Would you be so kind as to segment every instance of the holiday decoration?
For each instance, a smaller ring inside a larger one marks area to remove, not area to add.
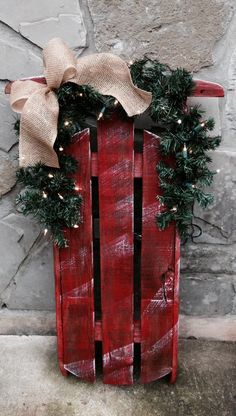
[[[215,173],[209,169],[208,164],[212,161],[207,151],[216,149],[220,143],[220,137],[209,137],[208,132],[214,129],[214,119],[204,120],[204,113],[198,106],[187,108],[186,101],[194,87],[194,82],[190,73],[182,69],[172,70],[167,66],[147,58],[133,63],[129,67],[119,58],[110,54],[97,54],[75,59],[72,53],[60,39],[53,39],[44,50],[46,85],[29,80],[13,82],[11,89],[11,103],[14,110],[22,113],[20,125],[20,168],[17,175],[19,182],[26,186],[26,191],[19,195],[18,201],[22,206],[22,212],[26,215],[31,213],[53,234],[55,242],[61,247],[66,246],[66,240],[63,235],[63,227],[77,227],[80,222],[79,208],[81,204],[81,198],[74,182],[68,176],[77,169],[76,161],[63,153],[74,134],[89,126],[88,118],[109,118],[114,110],[119,112],[125,118],[139,114],[149,107],[149,112],[154,124],[152,130],[160,135],[160,150],[163,157],[156,169],[160,179],[161,195],[156,195],[163,207],[157,216],[157,226],[163,230],[174,220],[180,234],[184,238],[196,236],[195,231],[200,227],[194,224],[193,206],[196,201],[204,208],[213,202],[212,194],[204,192],[203,187],[211,185]]]
[[[145,384],[169,374],[171,382],[175,382],[177,371],[180,239],[178,235],[195,237],[197,227],[193,222],[193,205],[196,200],[203,206],[211,201],[210,195],[203,192],[202,185],[211,183],[214,173],[208,170],[207,164],[210,160],[206,150],[215,148],[219,143],[219,138],[208,137],[208,130],[213,129],[213,120],[206,120],[198,107],[186,108],[187,95],[223,97],[223,90],[219,85],[200,81],[194,82],[190,74],[182,69],[171,70],[165,65],[146,59],[129,64],[132,78],[125,76],[128,66],[116,81],[123,94],[126,90],[126,82],[129,78],[130,95],[142,103],[142,109],[146,108],[152,94],[149,114],[153,121],[152,131],[142,131],[142,141],[136,142],[134,128],[135,118],[129,116],[133,107],[138,110],[133,101],[132,108],[128,109],[126,95],[116,94],[95,88],[95,84],[79,85],[71,79],[67,82],[59,82],[56,89],[50,87],[50,78],[35,78],[30,81],[42,85],[58,106],[57,135],[54,144],[46,138],[40,146],[37,117],[30,119],[30,131],[34,131],[34,145],[37,149],[36,158],[31,166],[33,156],[27,153],[18,172],[18,179],[25,187],[17,198],[24,214],[33,214],[44,226],[44,235],[51,229],[54,237],[54,260],[58,353],[59,366],[63,375],[73,374],[83,380],[96,381],[96,364],[103,365],[103,383],[129,385],[136,379]],[[20,141],[28,145],[30,137],[25,129],[25,107],[33,115],[36,107],[28,107],[32,94],[23,107],[23,119],[14,126],[20,133]],[[104,83],[111,84],[105,76]],[[51,162],[46,164],[41,158]]]
[[[21,121],[19,157],[21,166],[29,166],[39,162],[52,167],[59,167],[57,155],[53,148],[57,134],[57,124],[59,109],[58,101],[55,92],[59,87],[69,81],[81,85],[89,85],[95,88],[99,93],[114,96],[122,105],[129,116],[141,113],[146,110],[151,101],[151,94],[141,90],[133,85],[128,68],[124,61],[115,55],[107,54],[98,54],[87,56],[76,61],[75,57],[62,40],[55,38],[49,42],[43,53],[45,69],[46,86],[29,80],[23,81],[17,81],[13,83],[11,93],[11,105],[14,111],[22,113]]]

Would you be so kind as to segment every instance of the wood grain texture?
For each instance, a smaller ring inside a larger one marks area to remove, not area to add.
[[[143,158],[143,191],[142,214],[142,238],[141,261],[141,382],[146,383],[162,377],[172,371],[172,351],[174,327],[173,322],[173,311],[174,283],[175,271],[174,267],[175,261],[175,227],[172,223],[166,230],[161,231],[157,228],[156,221],[156,216],[161,207],[156,197],[159,193],[159,183],[156,171],[156,166],[160,158],[159,153],[159,138],[153,134],[145,131],[144,135]]]
[[[134,153],[134,177],[137,178],[141,178],[142,176],[142,154],[140,153]],[[98,156],[97,152],[92,152],[91,156],[92,170],[92,175],[93,177],[97,177],[98,175]]]
[[[91,381],[95,381],[95,326],[94,322],[93,273],[92,246],[91,187],[91,166],[90,143],[89,130],[87,129],[74,137],[72,142],[67,149],[67,153],[73,155],[77,160],[79,164],[79,168],[75,176],[76,184],[79,188],[83,198],[83,202],[81,210],[82,218],[82,224],[77,228],[66,229],[65,231],[68,241],[69,247],[60,250],[61,272],[61,289],[63,313],[63,333],[64,355],[64,368],[71,373],[84,380]]]
[[[54,266],[55,288],[55,295],[56,313],[56,317],[57,339],[57,351],[58,357],[59,367],[63,375],[67,377],[68,373],[64,367],[64,356],[63,333],[63,320],[62,307],[61,288],[61,284],[60,261],[60,251],[58,247],[54,244],[53,248],[54,260]]]
[[[133,121],[121,121],[114,116],[112,119],[100,122],[98,126],[98,170],[99,192],[100,222],[101,293],[102,297],[102,330],[103,352],[103,382],[110,384],[133,384],[133,251],[133,198],[134,164],[133,139]]]
[[[170,380],[171,384],[176,382],[178,365],[178,348],[179,326],[179,288],[180,266],[180,245],[181,241],[176,228],[175,229],[175,248],[174,281],[174,286],[173,309],[173,330],[174,328],[173,334],[172,357],[172,370]]]

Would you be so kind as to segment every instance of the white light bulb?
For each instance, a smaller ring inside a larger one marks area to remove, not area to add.
[[[77,185],[76,187],[75,185],[74,190],[79,191],[80,189]]]
[[[219,172],[222,170],[218,169],[216,171],[217,173],[221,173]]]
[[[177,211],[177,207],[175,205],[171,210],[172,212],[176,212]]]
[[[103,112],[100,112],[98,116],[97,120],[100,120],[103,116]]]
[[[58,192],[58,197],[62,200],[65,198],[59,193]]]
[[[203,121],[201,124],[201,127],[205,127],[205,123]]]
[[[42,194],[43,196],[43,198],[47,198],[47,194],[44,190]]]
[[[48,231],[48,229],[46,227],[44,230],[44,235],[46,235]]]
[[[48,176],[49,178],[53,178],[55,176],[53,174],[49,173]]]
[[[76,224],[72,227],[75,228],[79,228],[79,226],[80,225]]]
[[[182,120],[180,119],[178,119],[177,122],[179,125],[182,124]]]
[[[64,123],[65,126],[68,126],[69,125],[69,121],[67,119]]]
[[[59,151],[63,151],[64,149],[61,145],[59,148]]]
[[[82,97],[83,95],[83,93],[79,93],[79,96]]]

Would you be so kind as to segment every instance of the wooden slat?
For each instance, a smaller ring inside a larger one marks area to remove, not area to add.
[[[111,384],[133,384],[133,250],[133,191],[134,165],[133,142],[133,121],[121,121],[115,118],[107,121],[101,121],[98,126],[98,163],[100,230],[101,286],[102,312],[103,369],[103,382]]]
[[[56,312],[56,316],[57,338],[57,350],[59,366],[61,371],[65,377],[68,373],[64,367],[63,352],[63,347],[64,349],[63,342],[63,318],[62,313],[61,290],[61,284],[60,261],[60,252],[59,248],[55,245],[53,246],[54,260],[54,266],[55,288],[55,294]]]
[[[77,185],[80,189],[83,199],[83,203],[81,211],[82,217],[82,224],[77,228],[66,229],[66,234],[68,238],[69,248],[60,249],[61,271],[61,289],[63,313],[63,332],[64,354],[64,368],[81,379],[91,381],[95,381],[95,335],[94,312],[93,285],[92,242],[91,194],[90,145],[89,129],[87,129],[74,137],[72,144],[68,148],[67,153],[72,154],[77,160],[80,165],[75,177]]]
[[[156,225],[156,215],[159,209],[159,203],[156,198],[158,194],[158,178],[156,172],[156,166],[160,157],[158,152],[159,142],[159,138],[153,134],[145,131],[144,135],[143,158],[143,194],[142,217],[142,238],[141,261],[141,382],[144,383],[155,380],[171,372],[172,370],[172,350],[174,326],[173,323],[173,291],[175,272],[174,266],[175,258],[175,230],[173,224],[163,231],[159,230]]]
[[[178,344],[179,322],[179,285],[180,263],[180,238],[178,234],[177,229],[175,229],[175,263],[174,268],[175,266],[174,277],[174,287],[173,310],[173,335],[172,358],[172,370],[170,379],[171,383],[175,383],[177,377],[178,359]]]

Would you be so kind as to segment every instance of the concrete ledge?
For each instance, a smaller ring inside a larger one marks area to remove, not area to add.
[[[56,331],[55,313],[51,311],[40,311],[16,310],[12,310],[4,309],[0,311],[0,335],[55,335]]]
[[[5,309],[0,312],[0,335],[56,335],[55,313],[51,311],[43,311],[11,310]],[[225,341],[236,341],[236,315],[230,315],[222,317],[215,316],[211,317],[199,316],[192,316],[180,315],[180,338],[190,338],[205,339]]]
[[[199,339],[203,339],[225,341],[236,341],[236,315],[227,316],[221,317],[213,316],[215,317],[205,317],[180,315],[180,337],[185,338],[193,337]]]

